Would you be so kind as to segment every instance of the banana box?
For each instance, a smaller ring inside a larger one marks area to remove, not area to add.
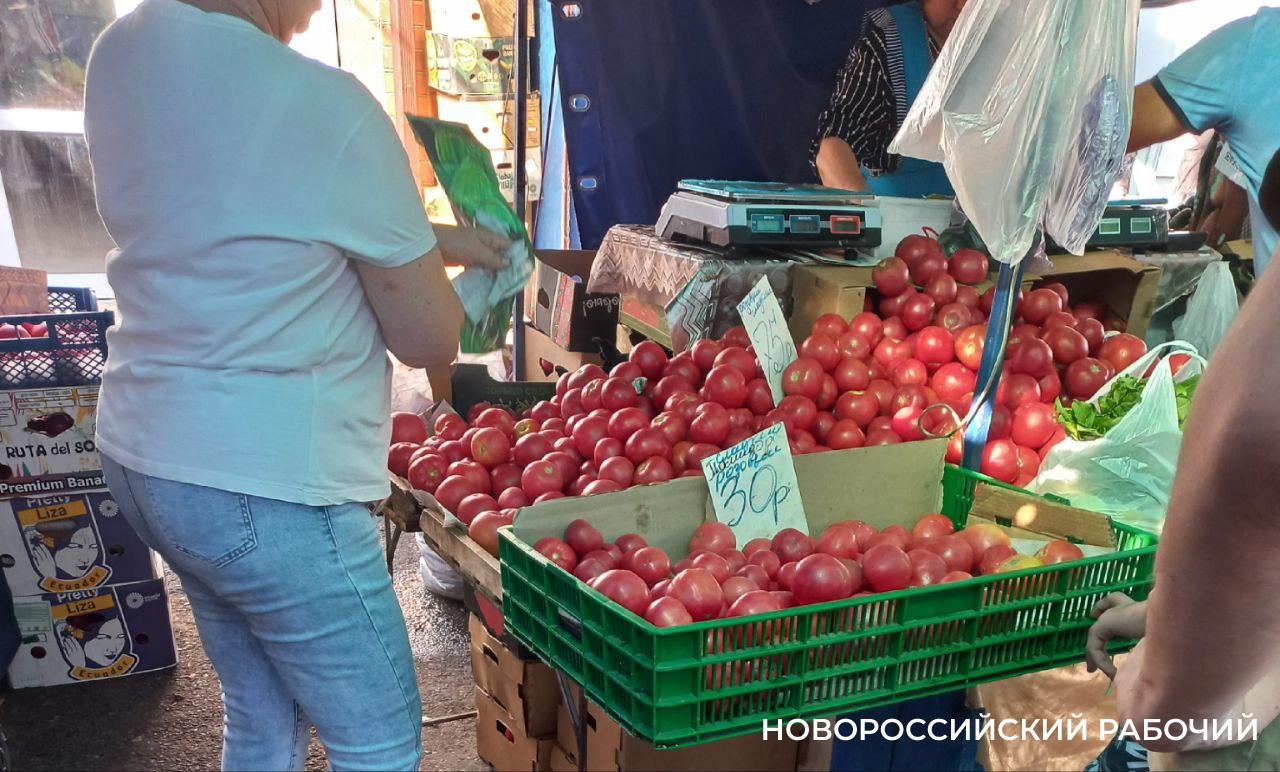
[[[0,496],[79,491],[101,486],[101,464],[95,441],[96,415],[99,389],[98,385],[80,385],[0,391]]]
[[[0,501],[0,566],[12,593],[21,596],[92,589],[100,586],[144,581],[161,577],[158,556],[151,552],[121,514],[119,507],[108,490],[100,489],[91,492],[37,497],[16,497]]]
[[[88,590],[14,597],[14,610],[21,637],[20,647],[7,672],[14,688],[50,686],[116,678],[173,667],[176,663],[176,652],[170,622],[169,601],[162,579],[101,587]]]

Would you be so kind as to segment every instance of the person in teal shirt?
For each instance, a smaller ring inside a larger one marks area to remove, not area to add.
[[[1262,8],[1254,15],[1231,22],[1213,32],[1169,64],[1152,79],[1138,86],[1134,95],[1134,115],[1128,150],[1133,151],[1188,133],[1215,129],[1224,136],[1246,180],[1253,236],[1255,272],[1260,275],[1277,247],[1277,233],[1259,209],[1259,190],[1267,165],[1280,146],[1280,93],[1275,84],[1280,81],[1280,8]]]

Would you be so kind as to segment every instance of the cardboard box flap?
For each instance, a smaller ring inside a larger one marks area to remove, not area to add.
[[[940,484],[946,441],[938,440],[797,456],[794,460],[806,514],[814,536],[828,525],[843,519],[860,518],[879,528],[938,510],[941,502]],[[592,497],[559,499],[523,510],[512,526],[514,535],[530,545],[546,535],[561,535],[570,521],[580,518],[589,519],[609,542],[626,533],[645,533],[650,543],[674,555],[683,555],[694,529],[702,522],[716,519],[705,478],[680,478],[657,486],[639,486],[608,495],[610,506],[602,507]]]
[[[580,278],[584,284],[589,280],[592,265],[595,259],[596,252],[592,250],[552,250],[540,249],[535,251],[537,260],[568,276]]]
[[[1106,270],[1124,270],[1136,274],[1141,273],[1156,272],[1161,270],[1156,266],[1135,260],[1129,255],[1113,249],[1087,251],[1084,255],[1054,255],[1049,258],[1053,265],[1053,270],[1046,272],[1044,276],[1062,276]]]
[[[947,440],[937,440],[803,455],[794,459],[805,511],[812,535],[816,535],[833,523],[847,519],[862,519],[878,529],[939,510],[941,502],[940,488]]]
[[[1009,526],[1014,537],[1027,538],[1041,538],[1045,535],[1066,539],[1073,539],[1089,545],[1114,548],[1115,542],[1109,518],[1104,515],[1083,510],[1061,503],[987,484],[978,484],[974,494],[974,504],[970,512],[970,519],[978,519],[998,522],[1001,526]],[[1008,512],[1014,512],[1012,519],[1007,517]]]

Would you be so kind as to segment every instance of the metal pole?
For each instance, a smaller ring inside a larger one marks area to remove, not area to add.
[[[514,211],[519,221],[524,225],[526,210],[526,149],[528,90],[529,77],[528,0],[515,0],[515,59],[513,67],[514,93],[515,102],[514,109]],[[523,292],[516,294],[513,306],[513,371],[515,380],[520,381],[525,379],[524,365]]]

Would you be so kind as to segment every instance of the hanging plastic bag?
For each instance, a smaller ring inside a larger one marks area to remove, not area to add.
[[[1032,493],[1057,495],[1084,509],[1111,515],[1118,521],[1158,533],[1162,526],[1180,450],[1182,432],[1174,384],[1201,374],[1204,361],[1192,346],[1180,341],[1172,341],[1151,350],[1109,381],[1089,402],[1096,404],[1122,376],[1140,377],[1155,365],[1145,383],[1138,403],[1099,439],[1087,441],[1067,439],[1055,446],[1046,456],[1035,479],[1027,486]],[[1174,376],[1170,359],[1181,354],[1190,357]]]
[[[1042,224],[1055,242],[1079,255],[1097,224],[1122,161],[1131,123],[1137,19],[1140,0],[1098,0],[1094,2],[1027,2],[1023,0],[969,0],[889,150],[896,153],[943,163],[960,203],[995,259],[1013,265],[1032,248],[1037,228]]]
[[[1192,344],[1206,358],[1210,358],[1238,314],[1239,304],[1235,283],[1227,263],[1219,261],[1209,265],[1202,274],[1196,289],[1188,301],[1186,314],[1173,322],[1174,337]]]

